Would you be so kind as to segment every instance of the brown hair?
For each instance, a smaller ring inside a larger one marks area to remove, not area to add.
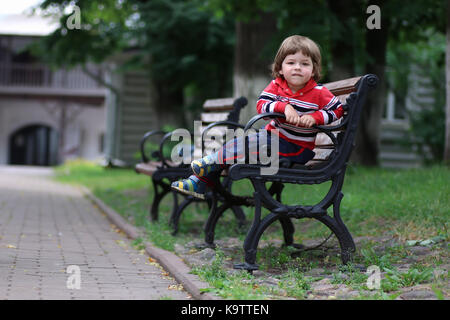
[[[282,43],[275,57],[274,62],[272,65],[272,75],[274,78],[283,76],[279,72],[282,67],[282,63],[287,55],[294,54],[300,51],[305,55],[310,57],[312,61],[313,65],[313,78],[316,82],[320,79],[321,75],[321,55],[319,46],[312,40],[307,37],[302,36],[298,35],[294,35],[285,39]]]

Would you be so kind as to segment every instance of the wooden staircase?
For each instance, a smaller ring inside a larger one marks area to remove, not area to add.
[[[381,167],[388,168],[416,168],[422,166],[422,161],[419,155],[415,152],[414,147],[408,144],[409,136],[409,123],[405,120],[393,120],[395,121],[382,120],[380,134],[380,145],[379,162]]]

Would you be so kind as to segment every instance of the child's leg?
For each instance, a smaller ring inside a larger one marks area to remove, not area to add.
[[[219,161],[219,152],[214,153],[214,154],[206,156],[198,160],[196,160],[192,161],[191,166],[193,172],[196,176],[201,177],[207,176],[209,173],[217,171],[222,169],[222,166],[220,166]]]
[[[236,154],[240,152],[236,146],[235,139],[228,142],[218,151],[210,155],[204,157],[198,160],[194,160],[191,164],[191,167],[194,174],[188,178],[180,181],[173,182],[171,186],[176,190],[186,194],[192,195],[199,198],[204,199],[204,194],[206,190],[206,185],[213,188],[218,178],[217,172],[226,168],[231,164],[236,163],[232,160],[239,156],[231,156],[229,160],[225,156],[232,154]]]

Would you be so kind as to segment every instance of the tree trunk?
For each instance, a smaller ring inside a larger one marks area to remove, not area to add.
[[[385,70],[386,60],[386,54],[389,26],[389,20],[384,18],[382,5],[384,1],[376,1],[381,8],[381,29],[366,30],[366,50],[369,55],[368,63],[366,63],[365,72],[375,74],[380,79],[376,90],[371,91],[362,112],[356,140],[356,146],[352,156],[352,160],[363,165],[370,166],[378,166],[378,161],[380,138],[380,125],[383,111],[385,106],[386,96]]]
[[[333,42],[331,47],[332,67],[329,72],[328,81],[336,81],[355,76],[354,72],[355,68],[354,59],[354,51],[353,42],[349,38],[353,32],[349,27],[349,20],[355,15],[352,12],[352,0],[329,0],[328,3],[332,13],[336,16],[336,20],[340,21],[339,28],[342,28],[340,38],[339,40]]]
[[[446,130],[445,137],[444,158],[444,162],[448,165],[450,165],[450,0],[447,0],[447,23],[446,34],[447,38],[446,55]]]
[[[263,57],[261,54],[263,48],[269,41],[270,37],[274,35],[276,31],[276,20],[271,13],[261,13],[258,19],[248,22],[238,21],[236,24],[236,39],[234,68],[233,89],[235,97],[244,96],[248,99],[248,106],[241,111],[240,122],[245,124],[256,112],[256,102],[261,92],[269,83],[271,79],[270,66],[276,53],[270,58]]]
[[[185,114],[180,115],[180,111],[184,103],[183,98],[183,94],[182,90],[170,90],[170,83],[156,83],[155,86],[157,94],[157,98],[156,109],[158,112],[157,116],[158,120],[161,124],[184,128],[191,128],[193,124],[188,122]]]

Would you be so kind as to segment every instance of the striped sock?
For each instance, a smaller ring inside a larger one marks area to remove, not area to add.
[[[197,160],[194,160],[191,164],[191,166],[193,173],[199,177],[203,177],[209,174],[210,172],[219,170],[221,167],[217,162],[218,157],[218,153],[217,152],[212,155],[210,155],[206,156],[201,159]]]

